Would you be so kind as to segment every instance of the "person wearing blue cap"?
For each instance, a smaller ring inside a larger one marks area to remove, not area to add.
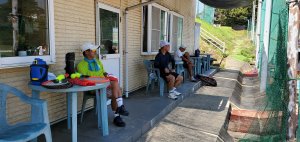
[[[169,93],[168,97],[175,100],[178,98],[176,97],[182,94],[176,90],[176,87],[180,85],[183,80],[183,77],[176,73],[175,70],[175,61],[169,52],[170,48],[170,44],[166,41],[160,41],[160,49],[158,54],[156,55],[154,64],[156,68],[159,68],[161,77],[166,81],[168,85]],[[170,69],[169,66],[170,62],[172,65],[172,67]]]

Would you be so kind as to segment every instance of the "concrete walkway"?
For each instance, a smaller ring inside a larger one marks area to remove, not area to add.
[[[139,142],[180,142],[184,141],[193,142],[193,141],[198,142],[207,142],[222,141],[229,142],[234,140],[229,136],[227,132],[227,126],[228,122],[226,122],[229,112],[229,99],[234,93],[237,81],[239,78],[239,72],[237,71],[223,70],[214,75],[214,76],[218,83],[218,87],[202,87],[198,90],[190,97],[186,99],[177,107],[171,112],[157,125],[150,131],[144,135],[139,140]]]

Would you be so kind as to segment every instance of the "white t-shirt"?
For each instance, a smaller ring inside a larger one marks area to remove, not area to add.
[[[183,56],[183,52],[182,52],[179,50],[177,50],[174,55],[174,60],[177,61],[182,61],[182,58],[181,57]]]

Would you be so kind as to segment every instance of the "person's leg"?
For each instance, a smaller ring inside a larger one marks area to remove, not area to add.
[[[188,70],[189,75],[189,79],[192,80],[193,72],[192,73],[193,68],[193,64],[188,64],[187,68]]]
[[[171,75],[166,76],[166,78],[168,85],[168,90],[172,90],[174,88],[175,78],[174,76],[170,74]]]
[[[111,106],[115,116],[114,121],[113,121],[116,126],[123,127],[126,125],[125,123],[120,116],[121,115],[127,115],[128,117],[129,113],[125,110],[123,103],[122,95],[121,94],[119,85],[117,81],[111,81],[112,96],[111,99],[112,101]]]
[[[183,77],[179,75],[178,75],[175,80],[174,87],[178,87],[182,82],[183,81]]]
[[[181,95],[181,93],[177,91],[176,92],[176,87],[180,85],[183,80],[183,77],[179,75],[176,73],[172,73],[172,74],[175,78],[174,86],[171,92],[177,96]]]
[[[171,99],[172,99],[176,100],[177,98],[176,94],[174,94],[174,90],[176,89],[174,86],[175,80],[175,76],[171,74],[167,76],[166,75],[166,80],[168,83],[168,89],[169,93],[168,97]]]
[[[117,114],[128,116],[129,114],[129,113],[125,108],[123,104],[123,100],[121,92],[121,90],[117,81],[111,81],[112,88],[113,92],[113,96],[117,99],[115,99],[116,103],[113,104],[117,106],[113,106],[116,107],[116,113],[119,113]]]
[[[119,98],[118,83],[115,81],[111,81],[112,96],[111,99],[112,100],[111,105],[113,111],[115,112],[116,111],[118,107],[117,100]]]

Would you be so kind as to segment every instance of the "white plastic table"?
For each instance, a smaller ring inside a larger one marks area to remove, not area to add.
[[[105,83],[98,84],[94,86],[78,86],[76,85],[70,88],[66,89],[48,89],[44,87],[28,84],[29,88],[32,89],[32,97],[35,98],[40,98],[40,92],[64,93],[66,93],[68,102],[67,105],[68,109],[68,128],[70,128],[71,121],[69,120],[70,113],[72,110],[72,140],[73,142],[77,142],[77,93],[80,92],[96,90],[100,90],[100,94],[99,95],[99,91],[96,91],[97,106],[96,107],[101,109],[96,109],[98,118],[102,117],[101,118],[101,119],[102,120],[98,119],[98,128],[102,127],[103,136],[105,136],[109,134],[108,126],[108,122],[107,105],[106,106],[107,99],[106,92],[106,88],[109,84],[109,82]],[[36,108],[32,108],[32,113],[35,113]]]

